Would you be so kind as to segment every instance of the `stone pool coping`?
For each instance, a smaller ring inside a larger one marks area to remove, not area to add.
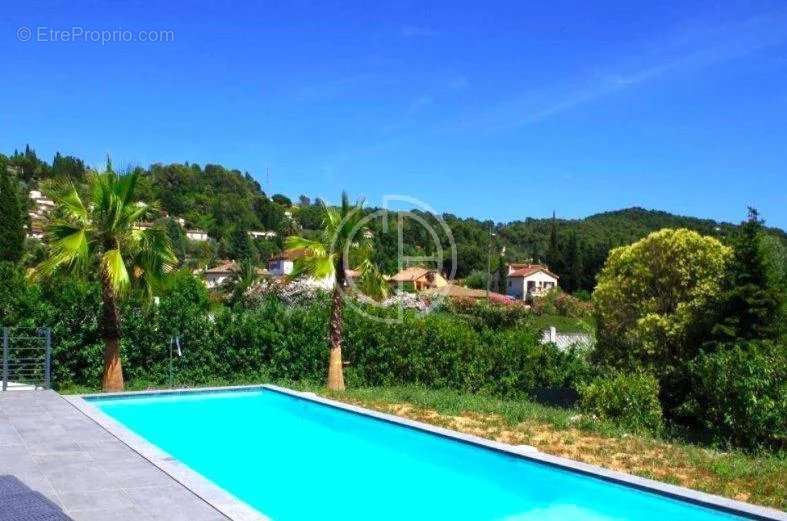
[[[257,385],[160,390],[63,396],[69,402],[131,448],[233,521],[270,521],[265,515],[174,458],[162,450],[131,431],[90,404],[90,398],[101,398],[240,391],[268,390],[394,424],[500,452],[516,457],[579,473],[607,481],[752,519],[765,520],[787,521],[787,513],[772,509],[616,471],[566,458],[549,455],[528,447],[515,446],[373,410],[321,397],[309,392],[301,392],[269,384]]]

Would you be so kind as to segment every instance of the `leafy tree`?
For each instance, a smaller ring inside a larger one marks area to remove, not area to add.
[[[106,172],[91,176],[89,183],[90,191],[88,204],[70,182],[55,196],[56,212],[47,227],[48,258],[34,270],[33,277],[49,277],[60,271],[93,275],[100,281],[102,308],[100,317],[101,335],[105,345],[102,387],[108,391],[122,390],[124,385],[120,354],[121,321],[118,306],[120,299],[127,295],[131,287],[139,287],[149,298],[160,283],[162,276],[174,266],[176,259],[164,228],[136,229],[135,223],[150,219],[155,213],[156,207],[134,201],[134,192],[138,177],[136,173],[124,176],[115,175],[108,160]]]
[[[322,223],[323,211],[322,206],[306,205],[299,208],[296,216],[301,225],[304,229],[315,230],[319,229]]]
[[[266,262],[273,256],[281,252],[280,240],[262,239],[253,240],[255,251],[260,262]]]
[[[272,201],[286,208],[292,207],[292,203],[291,199],[282,194],[274,194],[272,197]]]
[[[179,265],[185,262],[187,256],[188,240],[182,228],[178,222],[171,218],[167,218],[164,222],[166,232],[172,246],[173,250],[177,257]]]
[[[283,207],[273,202],[266,197],[259,197],[254,199],[253,208],[254,212],[258,219],[264,229],[281,232],[283,224],[286,218]]]
[[[86,173],[86,169],[83,161],[72,156],[63,156],[57,151],[52,163],[51,172],[52,177],[56,179],[64,179],[69,178],[80,182]]]
[[[707,332],[709,311],[720,301],[722,280],[727,264],[732,254],[730,249],[712,237],[707,237],[685,229],[663,229],[629,246],[613,249],[599,276],[597,287],[593,295],[598,328],[598,344],[594,354],[601,362],[624,370],[637,369],[648,369],[661,379],[672,373],[697,354],[701,340]]]
[[[778,340],[782,330],[781,315],[785,298],[783,289],[778,281],[769,280],[769,268],[763,247],[763,223],[755,209],[750,208],[748,218],[736,232],[732,240],[733,256],[724,279],[720,319],[713,329],[714,337],[722,341],[736,341],[760,339]]]
[[[12,183],[8,172],[4,165],[0,163],[0,261],[18,262],[22,258],[25,235],[22,218],[22,212],[17,195],[17,191]]]
[[[230,257],[240,261],[249,261],[255,259],[256,255],[256,252],[254,244],[247,230],[240,226],[236,226],[230,237],[227,250]]]
[[[304,255],[296,259],[291,277],[306,275],[319,279],[330,277],[333,283],[329,324],[329,334],[330,350],[327,385],[329,389],[344,390],[343,364],[342,359],[343,291],[347,283],[346,270],[353,263],[361,272],[361,278],[366,280],[363,286],[383,288],[385,283],[371,284],[372,279],[380,276],[374,265],[370,262],[372,247],[367,230],[363,225],[362,202],[351,205],[347,193],[343,191],[340,209],[324,206],[324,218],[321,236],[316,240],[295,236],[288,237],[285,244],[289,248],[304,249]]]

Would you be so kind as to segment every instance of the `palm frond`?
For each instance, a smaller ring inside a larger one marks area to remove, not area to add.
[[[87,224],[89,217],[88,210],[85,206],[80,195],[70,179],[66,182],[58,183],[53,186],[52,193],[53,202],[57,205],[63,217],[83,225]]]
[[[84,229],[62,222],[50,223],[47,229],[47,234],[49,245],[49,255],[47,259],[34,269],[32,273],[34,278],[42,278],[49,277],[60,270],[81,271],[88,263],[90,256],[90,250],[87,235]]]
[[[293,269],[288,278],[294,279],[303,276],[309,276],[317,279],[321,279],[335,276],[335,255],[317,256],[312,256],[306,255],[297,259],[293,263]]]
[[[285,239],[285,248],[290,249],[301,249],[305,250],[306,254],[312,256],[327,256],[327,249],[325,244],[319,241],[312,240],[297,236],[290,236]]]
[[[133,199],[134,193],[137,183],[140,174],[136,171],[129,174],[118,176],[116,192],[120,199],[120,203],[124,206],[128,206],[133,204]]]
[[[103,253],[101,260],[101,264],[102,276],[107,278],[110,285],[118,296],[125,293],[129,286],[130,280],[128,272],[125,265],[121,251],[118,249],[111,249]]]
[[[385,299],[389,293],[389,287],[385,278],[377,267],[368,258],[356,268],[361,272],[356,286],[363,294],[375,300],[380,301]]]

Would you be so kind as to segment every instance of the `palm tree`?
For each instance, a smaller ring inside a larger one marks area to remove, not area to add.
[[[157,214],[157,206],[134,201],[134,193],[138,178],[136,173],[120,176],[112,171],[111,164],[108,160],[106,171],[100,174],[94,173],[89,178],[88,203],[83,202],[83,197],[71,183],[61,186],[53,198],[57,206],[46,228],[47,256],[32,272],[33,277],[48,277],[60,271],[75,274],[92,274],[98,278],[101,288],[102,307],[99,320],[101,333],[105,346],[102,386],[105,391],[121,391],[124,386],[119,346],[121,327],[118,306],[119,300],[128,294],[132,287],[140,289],[151,302],[154,289],[177,262],[165,230],[159,227],[143,229],[134,225]]]
[[[319,279],[330,277],[333,281],[329,327],[330,352],[327,385],[330,390],[344,390],[342,351],[342,315],[344,291],[347,284],[346,270],[353,264],[361,273],[360,279],[367,295],[374,298],[382,298],[388,290],[379,272],[370,259],[372,248],[371,235],[364,225],[362,206],[361,201],[351,206],[348,195],[344,191],[340,208],[329,207],[323,203],[323,218],[322,231],[318,240],[312,240],[297,236],[288,237],[284,243],[288,249],[302,249],[305,254],[295,260],[291,278],[306,275]]]

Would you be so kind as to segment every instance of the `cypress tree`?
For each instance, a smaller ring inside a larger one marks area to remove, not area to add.
[[[713,330],[714,337],[722,341],[734,341],[760,339],[777,339],[780,331],[779,315],[784,296],[780,288],[771,285],[768,279],[766,263],[760,246],[763,230],[763,222],[755,209],[750,208],[748,220],[742,223],[733,240],[734,253],[724,283],[724,291],[720,308],[721,316]]]
[[[546,257],[547,267],[554,272],[561,276],[564,274],[564,265],[559,243],[558,238],[557,225],[556,218],[554,210],[551,223],[549,241]]]
[[[23,226],[21,209],[14,183],[11,182],[10,176],[4,164],[0,164],[0,261],[18,262],[22,256],[25,234]]]

